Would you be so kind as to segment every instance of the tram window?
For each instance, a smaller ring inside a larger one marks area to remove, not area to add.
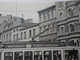
[[[25,51],[24,54],[24,60],[32,60],[32,51]]]
[[[51,51],[44,51],[44,60],[52,60],[52,58]]]
[[[15,53],[14,57],[15,55],[14,59],[17,60],[23,60],[23,52],[15,52]]]
[[[78,60],[78,51],[76,50],[65,50],[65,60]]]
[[[61,60],[61,51],[53,51],[53,59],[56,60]]]
[[[34,51],[34,60],[42,60],[42,51]]]
[[[13,60],[13,52],[5,52],[4,55],[4,60]]]

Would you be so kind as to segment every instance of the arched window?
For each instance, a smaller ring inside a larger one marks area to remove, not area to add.
[[[69,16],[73,16],[73,10],[72,9],[68,9]]]
[[[61,41],[61,46],[66,46],[66,41],[64,40]]]
[[[65,30],[64,31],[64,27],[61,27],[61,34],[64,34]]]
[[[60,12],[60,21],[62,18],[62,12]]]
[[[73,24],[70,24],[70,30],[71,32],[75,31],[75,28]]]
[[[74,41],[75,40],[71,40],[69,45],[72,46],[76,46],[76,45]]]

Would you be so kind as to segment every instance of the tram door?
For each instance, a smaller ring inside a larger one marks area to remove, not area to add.
[[[53,60],[61,60],[61,51],[53,51]]]
[[[65,50],[65,60],[78,60],[78,50]]]
[[[5,52],[4,55],[4,60],[13,60],[13,52]]]
[[[42,60],[42,52],[40,51],[34,51],[34,60]]]
[[[27,51],[25,52],[24,53],[24,60],[32,60],[32,51]]]
[[[52,60],[52,58],[51,51],[44,51],[44,60]]]
[[[23,53],[21,52],[15,52],[15,56],[14,54],[15,58],[13,59],[18,60],[23,60]]]

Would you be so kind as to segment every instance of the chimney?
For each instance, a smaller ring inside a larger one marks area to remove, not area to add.
[[[22,13],[22,19],[24,17]]]

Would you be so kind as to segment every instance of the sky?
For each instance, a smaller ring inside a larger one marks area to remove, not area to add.
[[[22,17],[22,13],[23,14],[23,18],[26,20],[27,19],[33,19],[33,22],[39,22],[39,17],[37,11],[39,11],[50,6],[54,5],[55,3],[55,1],[53,0],[0,0],[0,12],[3,16],[10,15],[15,16]],[[60,0],[55,0],[58,1]]]

